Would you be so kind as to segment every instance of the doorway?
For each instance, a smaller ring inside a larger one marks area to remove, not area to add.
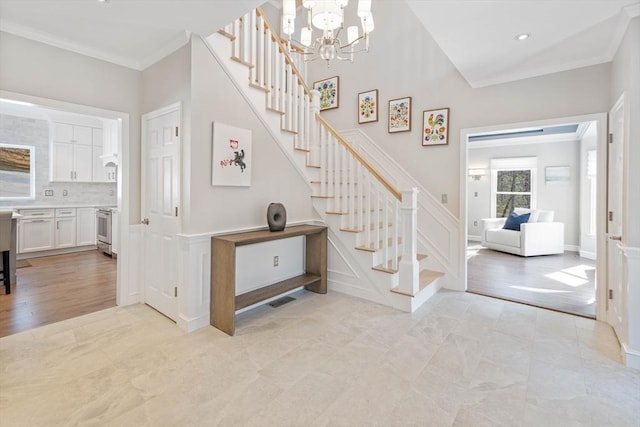
[[[119,155],[119,165],[112,173],[117,176],[115,188],[115,204],[118,208],[119,221],[122,226],[118,228],[118,233],[112,237],[118,240],[120,248],[118,262],[105,256],[97,251],[92,251],[83,253],[58,255],[62,258],[51,257],[53,261],[59,262],[63,265],[68,262],[65,257],[80,257],[85,254],[89,259],[75,260],[79,263],[85,262],[93,268],[99,265],[104,269],[101,273],[110,278],[112,289],[107,291],[115,294],[115,305],[122,305],[138,301],[133,301],[136,295],[128,290],[129,286],[128,274],[129,264],[127,260],[129,252],[129,236],[126,230],[129,220],[129,161],[128,156]],[[114,140],[117,145],[117,153],[128,153],[129,147],[129,115],[125,113],[50,99],[38,97],[0,90],[0,98],[7,100],[23,108],[40,108],[53,111],[104,118],[115,124],[114,130],[118,136]],[[47,277],[46,268],[54,268],[46,262],[41,263],[32,259],[26,269],[42,264],[43,270],[39,277]],[[107,307],[102,303],[98,303],[91,311],[96,311]],[[113,295],[107,295],[108,304],[112,303]],[[70,317],[87,313],[81,310]],[[34,276],[38,276],[35,269],[28,272]],[[99,283],[102,287],[105,282]],[[53,322],[63,319],[54,319]]]
[[[598,287],[596,283],[605,283],[602,244],[602,235],[605,205],[604,188],[606,169],[602,162],[595,162],[596,154],[606,153],[606,114],[592,115],[461,130],[461,209],[464,225],[464,248],[460,252],[468,254],[464,266],[465,290],[589,317],[602,318],[605,314],[604,287]],[[497,227],[496,222],[482,220],[508,215],[516,207],[529,209],[534,216],[535,212],[552,211],[555,218],[550,221],[564,224],[564,253],[556,251],[549,255],[519,256],[518,251],[480,241],[490,227]],[[519,167],[507,165],[512,160]],[[513,184],[505,188],[505,182]]]

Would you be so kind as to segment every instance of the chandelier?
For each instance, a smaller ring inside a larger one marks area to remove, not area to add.
[[[374,23],[371,11],[371,0],[358,0],[357,15],[361,20],[362,34],[360,36],[358,25],[346,26],[346,42],[340,40],[341,31],[345,29],[344,18],[344,10],[350,0],[303,0],[302,5],[306,9],[307,23],[300,31],[300,38],[298,43],[304,47],[305,61],[311,61],[319,58],[325,60],[329,66],[332,59],[344,60],[353,62],[354,54],[362,51],[369,52],[369,35],[374,28]],[[282,27],[283,33],[288,36],[288,43],[291,50],[292,35],[295,31],[296,5],[296,0],[283,0]],[[364,41],[364,47],[356,48],[360,41]]]

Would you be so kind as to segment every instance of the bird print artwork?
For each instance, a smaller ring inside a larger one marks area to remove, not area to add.
[[[447,144],[448,116],[448,107],[447,109],[428,111],[424,111],[424,122],[423,145],[438,145]]]

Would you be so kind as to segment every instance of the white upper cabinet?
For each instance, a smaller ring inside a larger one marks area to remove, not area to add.
[[[51,181],[60,181],[91,182],[93,170],[93,128],[86,126],[81,126],[64,123],[60,123],[54,122],[53,131]]]

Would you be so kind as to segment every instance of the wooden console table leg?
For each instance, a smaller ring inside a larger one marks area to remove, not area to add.
[[[307,290],[322,294],[327,294],[327,230],[325,227],[321,232],[307,235],[306,238],[306,272],[320,276],[321,280],[316,284],[305,286]]]
[[[211,258],[212,271],[211,286],[211,295],[210,318],[211,325],[230,335],[234,335],[235,329],[235,267],[236,249],[234,243],[220,240],[212,239]]]

